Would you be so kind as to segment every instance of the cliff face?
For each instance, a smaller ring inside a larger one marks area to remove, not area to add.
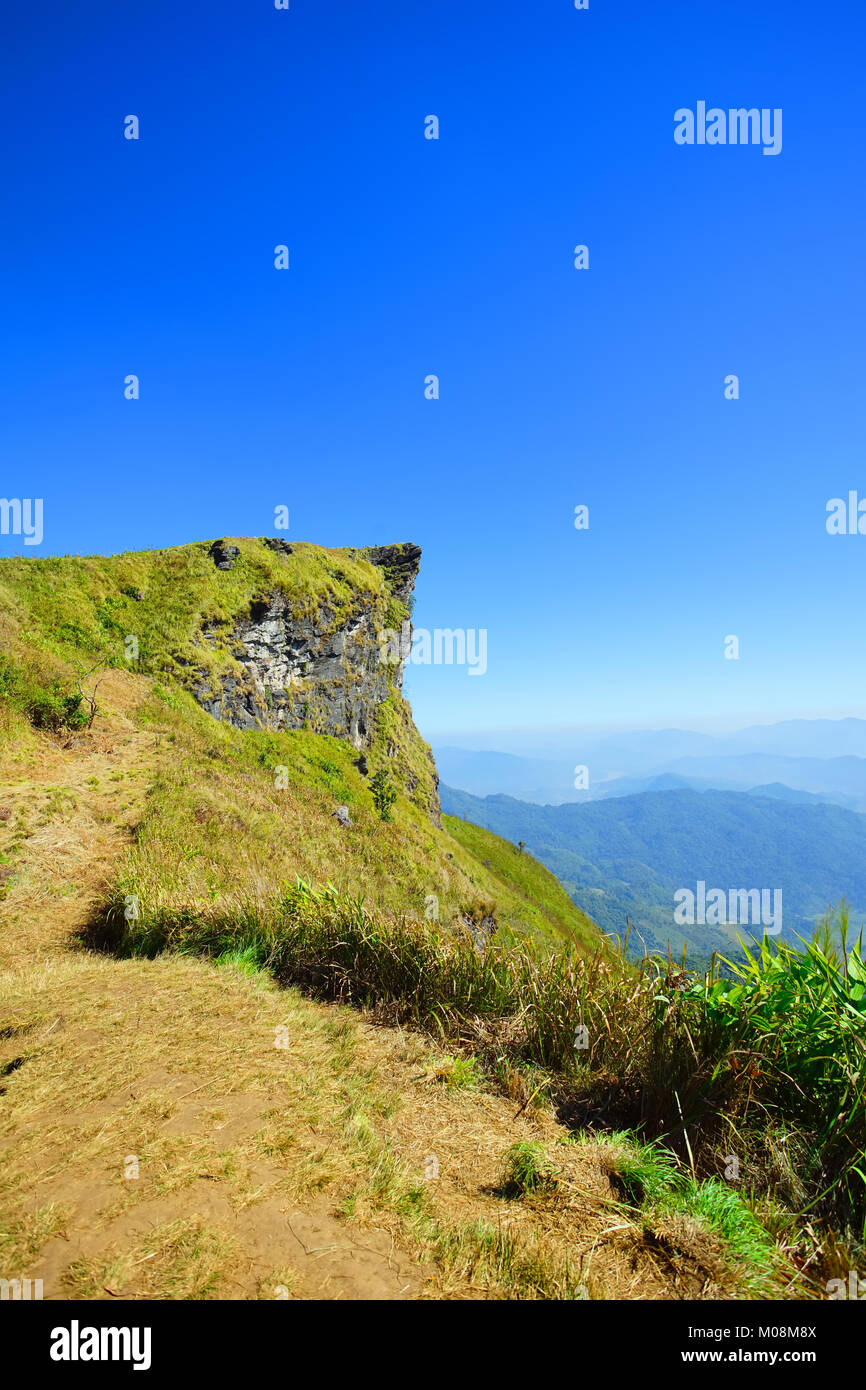
[[[362,589],[340,613],[325,601],[309,611],[280,591],[256,600],[232,623],[204,624],[201,640],[213,649],[228,647],[238,668],[236,673],[205,677],[194,689],[195,698],[214,717],[240,728],[307,729],[346,739],[359,749],[371,747],[377,726],[377,711],[402,683],[403,663],[390,666],[382,662],[379,636],[388,626],[388,619],[404,615],[388,611],[388,595],[402,605],[408,604],[419,568],[420,548],[407,545],[374,548],[352,554],[367,560],[385,572],[385,595]],[[218,569],[232,568],[234,548],[217,542],[211,552]],[[285,546],[284,563],[292,565],[292,548]]]
[[[380,633],[399,632],[410,619],[411,595],[419,569],[421,550],[413,544],[333,549],[281,539],[236,537],[157,550],[102,556],[0,560],[0,641],[26,663],[36,652],[44,682],[47,651],[65,691],[75,670],[116,667],[152,677],[158,696],[186,693],[213,717],[240,730],[300,731],[342,739],[360,753],[358,768],[388,769],[399,792],[439,824],[438,778],[430,749],[419,734],[402,693],[403,664],[390,664],[396,643],[381,644]],[[328,750],[317,748],[310,755],[326,760]]]
[[[348,551],[350,557],[378,568],[385,583],[358,589],[338,607],[325,599],[311,607],[282,590],[254,599],[247,610],[233,619],[203,624],[199,640],[213,651],[228,651],[233,659],[232,670],[202,672],[191,692],[209,714],[240,729],[307,730],[347,740],[360,751],[380,747],[396,768],[403,762],[401,779],[410,797],[424,796],[416,758],[406,757],[411,743],[425,747],[430,782],[428,810],[439,824],[438,776],[428,749],[423,745],[401,695],[404,664],[383,662],[381,636],[386,629],[397,630],[408,618],[410,601],[420,564],[421,548],[409,543]],[[239,551],[223,542],[216,542],[209,552],[218,570],[232,569]],[[294,549],[283,542],[265,542],[291,568]]]
[[[239,669],[238,673],[204,681],[193,689],[197,700],[212,716],[240,728],[299,729],[304,727],[351,741],[358,749],[369,747],[375,727],[375,715],[390,693],[387,670],[379,661],[376,616],[360,600],[357,609],[340,623],[332,609],[320,606],[309,616],[294,611],[284,596],[277,594],[253,603],[248,616],[239,617],[228,636],[214,627],[204,627],[202,637],[209,644],[227,640]]]

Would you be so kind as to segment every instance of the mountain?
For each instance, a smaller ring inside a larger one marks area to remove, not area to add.
[[[796,757],[758,753],[736,755],[688,757],[677,759],[668,770],[690,781],[700,781],[711,786],[747,790],[765,783],[780,783],[795,790],[811,792],[833,802],[840,796],[859,810],[866,810],[866,758],[849,755],[830,758]]]
[[[498,795],[480,799],[442,785],[442,809],[516,842],[523,841],[557,876],[571,894],[605,931],[623,934],[628,916],[633,935],[652,949],[681,951],[687,943],[692,959],[701,959],[716,949],[729,954],[742,928],[707,924],[682,925],[675,920],[676,893],[703,883],[709,889],[781,891],[783,937],[809,933],[829,905],[845,896],[857,912],[866,912],[866,817],[825,803],[803,804],[778,797],[731,792],[680,790],[656,791],[583,804],[541,807]]]
[[[659,990],[686,982],[631,970],[602,945],[584,903],[615,929],[627,910],[651,947],[669,939],[673,885],[712,884],[783,885],[786,911],[811,912],[823,890],[862,892],[863,816],[774,798],[676,788],[558,808],[440,790],[436,765],[403,697],[400,661],[383,661],[379,632],[407,623],[421,553],[410,543],[338,550],[266,539],[229,539],[119,556],[0,559],[0,1088],[7,1143],[1,1180],[7,1284],[45,1270],[48,1297],[217,1298],[364,1296],[575,1298],[573,1255],[589,1233],[602,1268],[619,1259],[611,1293],[635,1295],[641,1258],[650,1295],[787,1294],[796,1269],[764,1284],[774,1232],[761,1234],[762,1267],[741,1270],[727,1230],[761,1229],[735,1189],[724,1187],[725,1223],[700,1225],[719,1200],[719,1179],[688,1187],[688,1206],[656,1208],[629,1191],[633,1239],[610,1229],[611,1203],[623,1210],[623,1175],[646,1157],[624,1128],[674,1146],[657,1175],[661,1192],[680,1191],[686,1158],[709,1176],[725,1171],[730,1129],[706,1120],[738,1114],[769,1196],[780,1133],[816,1158],[793,1196],[826,1231],[861,1229],[860,1186],[852,1180],[864,1137],[847,1108],[859,1041],[848,1018],[862,1010],[860,975],[852,959],[850,981],[819,955],[794,957],[803,997],[826,999],[819,1029],[803,1028],[782,971],[770,964],[727,1023],[729,980],[694,981],[660,1026]],[[673,1210],[680,1261],[663,1285],[646,1234],[670,1231]],[[695,948],[731,947],[731,930],[703,926],[687,936]],[[522,1220],[500,1240],[503,1199],[521,1205]],[[742,1067],[743,1050],[760,1048],[781,1067]],[[576,1211],[568,1195],[590,1181],[598,1198]],[[526,1176],[557,1174],[540,1204]],[[821,1207],[830,1185],[849,1195],[848,1208]],[[58,1126],[76,1141],[56,1162]],[[821,1128],[835,1114],[847,1147]],[[513,840],[537,840],[547,866]]]
[[[549,760],[525,758],[503,752],[466,750],[449,746],[435,745],[435,757],[441,778],[450,785],[480,796],[498,792],[530,802],[559,804],[563,802],[588,799],[588,793],[576,791],[574,785],[574,772],[565,765]]]
[[[763,725],[756,725],[721,735],[711,735],[694,731],[670,729],[611,734],[589,740],[592,754],[599,763],[598,776],[609,775],[618,770],[627,769],[632,775],[668,767],[682,758],[735,757],[756,753],[788,758],[815,758],[866,757],[866,719],[846,718],[841,720],[818,719],[798,719]]]
[[[736,755],[751,752],[758,752],[788,757],[832,758],[849,757],[866,758],[866,719],[845,718],[840,720],[818,719],[799,719],[783,721],[774,724],[751,726],[735,733],[718,738],[715,752]]]
[[[750,728],[721,738],[679,730],[644,731],[604,736],[563,733],[559,758],[525,757],[512,753],[437,747],[436,754],[445,782],[478,796],[506,794],[528,802],[554,805],[630,795],[649,790],[682,789],[750,790],[757,786],[779,784],[853,810],[866,811],[866,720],[799,720]],[[579,767],[586,768],[585,778],[575,786],[575,775]]]
[[[796,790],[779,783],[771,783],[761,786],[750,788],[748,794],[754,796],[776,798],[790,802],[804,804],[814,804],[822,802],[823,798],[817,794]]]
[[[15,763],[40,756],[44,742],[80,740],[117,699],[135,709],[137,722],[160,729],[175,755],[174,781],[160,786],[139,835],[140,872],[132,891],[140,900],[142,920],[191,911],[202,902],[217,907],[253,891],[259,900],[297,879],[338,886],[388,915],[438,919],[445,932],[496,904],[496,924],[503,938],[530,938],[550,948],[567,938],[593,950],[599,931],[542,865],[519,861],[512,846],[441,822],[436,763],[402,694],[403,663],[383,661],[378,634],[407,622],[422,552],[413,543],[337,549],[274,538],[223,538],[160,550],[118,555],[0,559],[0,753],[11,748]],[[12,820],[0,823],[0,897],[15,884],[19,832]],[[179,846],[176,866],[166,868],[169,842]]]

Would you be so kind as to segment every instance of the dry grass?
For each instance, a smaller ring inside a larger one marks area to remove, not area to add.
[[[43,1278],[48,1297],[261,1297],[263,1288],[286,1287],[285,1270],[293,1271],[291,1297],[572,1297],[583,1286],[591,1296],[661,1298],[723,1295],[708,1273],[714,1261],[698,1252],[677,1264],[648,1245],[638,1222],[622,1214],[604,1169],[592,1151],[561,1143],[564,1134],[545,1107],[521,1112],[500,1095],[436,1083],[446,1060],[429,1040],[366,1024],[356,1016],[230,968],[182,958],[130,963],[81,956],[4,979],[0,1006],[9,1025],[3,1053],[26,1058],[8,1077],[0,1111],[3,1176],[0,1199],[8,1224],[0,1255],[4,1269]],[[545,1144],[563,1175],[556,1200],[507,1201],[496,1188],[504,1153],[520,1137]],[[438,1162],[438,1177],[430,1178],[429,1156]],[[125,1176],[134,1157],[139,1177]]]
[[[91,733],[62,743],[41,737],[5,788],[26,823],[0,935],[6,973],[0,976],[0,1264],[4,1277],[42,1277],[47,1298],[119,1299],[715,1297],[733,1292],[717,1244],[677,1253],[685,1237],[667,1247],[624,1210],[593,1147],[569,1145],[531,1077],[507,1065],[495,1088],[471,1059],[415,1033],[374,1025],[355,1011],[313,1001],[238,962],[222,964],[180,956],[120,961],[74,948],[74,934],[91,913],[94,897],[112,877],[155,771],[174,749],[156,730],[136,731],[128,718],[142,692],[121,678],[113,708]],[[556,1195],[509,1200],[497,1189],[504,1156],[516,1140],[542,1144],[560,1172]]]
[[[56,953],[61,941],[84,928],[92,915],[93,905],[115,875],[119,853],[131,845],[133,827],[140,818],[161,742],[158,733],[137,731],[125,718],[100,721],[94,730],[59,739],[43,737],[27,759],[26,776],[14,760],[20,748],[6,751],[0,783],[0,902],[3,911],[0,932],[0,970],[27,967],[37,958]],[[135,687],[135,678],[118,676],[121,695],[126,682]]]

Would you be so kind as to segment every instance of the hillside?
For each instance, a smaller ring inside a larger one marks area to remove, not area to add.
[[[24,760],[35,739],[30,725],[63,727],[63,702],[75,699],[81,672],[99,702],[99,673],[118,668],[150,679],[138,720],[163,729],[172,744],[171,769],[156,777],[122,888],[137,894],[143,913],[181,912],[192,903],[220,904],[255,886],[260,896],[297,877],[333,885],[396,917],[434,915],[445,925],[494,907],[502,937],[529,936],[550,947],[568,936],[590,949],[598,940],[597,928],[560,890],[555,909],[528,897],[514,850],[490,835],[468,846],[440,826],[436,768],[401,693],[402,666],[381,663],[378,634],[406,621],[420,554],[413,545],[336,551],[310,545],[240,539],[139,554],[0,562],[0,681],[7,761]],[[392,820],[384,825],[372,804],[371,781],[382,768],[397,794]],[[183,859],[166,867],[165,846],[172,841],[185,843]],[[347,807],[349,827],[334,817],[337,806]],[[72,723],[80,722],[89,707],[79,701]]]
[[[865,1212],[858,1170],[865,1135],[862,1084],[856,1080],[866,980],[854,955],[765,956],[754,989],[648,961],[633,969],[543,863],[509,837],[441,812],[436,766],[402,695],[402,666],[381,662],[380,634],[409,620],[421,552],[410,544],[342,550],[240,538],[133,555],[0,561],[0,1258],[8,1279],[41,1278],[51,1299],[709,1299],[819,1297],[822,1283],[852,1267]],[[727,1172],[732,1116],[749,1154],[749,1171],[734,1183]],[[626,844],[608,824],[591,841],[600,864]],[[600,867],[588,899],[605,910],[614,898]],[[657,826],[643,853],[663,856],[665,831]],[[755,810],[812,811],[754,798]],[[804,1039],[801,1017],[826,1020]]]
[[[737,930],[706,925],[679,926],[674,917],[675,892],[703,881],[708,888],[781,889],[784,937],[810,936],[830,903],[847,898],[855,921],[866,914],[866,819],[857,813],[821,803],[800,804],[799,799],[731,792],[680,790],[657,791],[577,805],[539,807],[504,797],[477,798],[442,787],[444,809],[514,840],[522,839],[606,931],[623,933],[628,915],[635,949],[666,950],[668,941],[677,955],[687,943],[692,960],[736,950]]]

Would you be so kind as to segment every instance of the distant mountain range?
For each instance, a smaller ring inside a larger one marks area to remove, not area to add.
[[[866,811],[866,720],[849,718],[841,720],[796,720],[749,728],[719,737],[676,729],[609,735],[558,734],[562,751],[556,758],[525,757],[511,753],[438,746],[433,750],[444,782],[480,797],[501,793],[539,804],[581,803],[651,791],[711,789],[750,792],[791,800],[816,799],[856,811]]]
[[[527,848],[559,877],[574,900],[606,931],[623,934],[629,917],[633,946],[680,952],[687,943],[691,961],[703,961],[714,949],[730,955],[739,935],[761,934],[762,928],[731,924],[727,913],[716,926],[711,919],[686,923],[676,920],[676,895],[682,890],[751,890],[782,891],[782,935],[810,934],[824,910],[846,897],[857,924],[866,918],[866,816],[822,801],[781,784],[747,792],[684,789],[656,790],[583,803],[541,806],[503,795],[480,798],[444,785],[440,789],[444,811],[493,831],[515,843],[525,841]]]

